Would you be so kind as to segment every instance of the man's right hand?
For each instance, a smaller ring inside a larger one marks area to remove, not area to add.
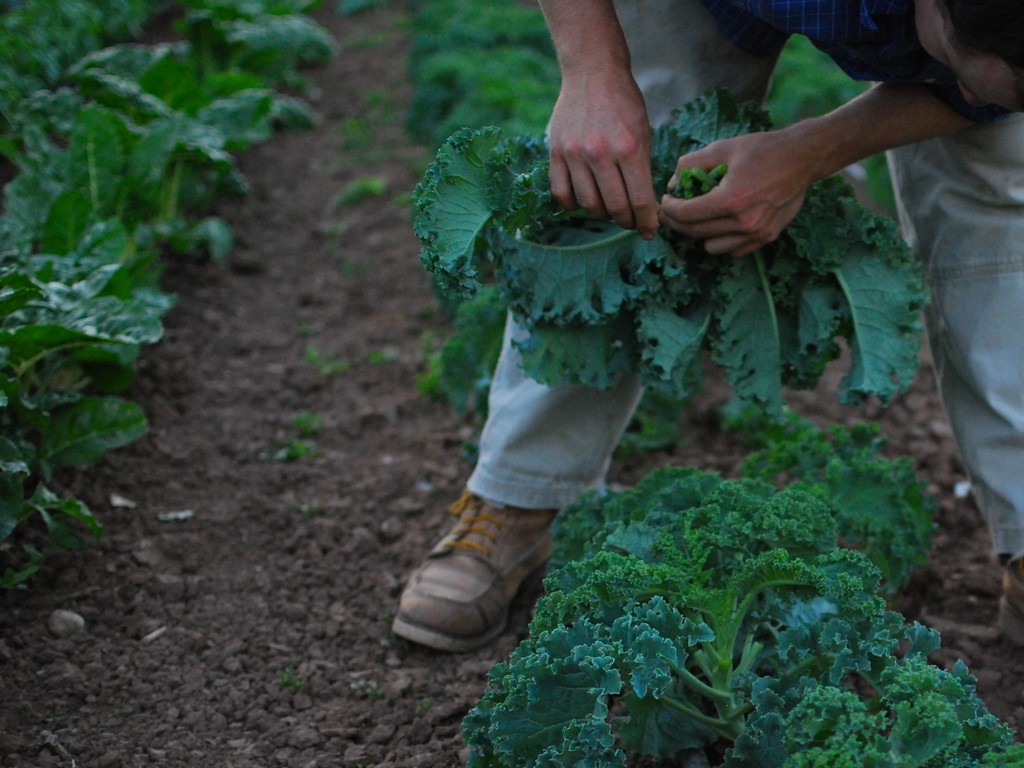
[[[553,112],[550,127],[551,168],[550,173],[552,194],[558,203],[569,210],[581,208],[594,218],[610,218],[624,228],[637,230],[646,240],[655,237],[658,225],[658,209],[650,168],[650,129],[642,95],[628,72],[587,72],[563,79],[562,90]]]
[[[562,72],[562,87],[549,124],[552,197],[568,210],[583,209],[594,218],[610,218],[624,228],[637,229],[644,238],[654,238],[658,225],[658,208],[650,168],[650,128],[643,97],[630,71],[629,54],[611,0],[540,0],[554,40]]]

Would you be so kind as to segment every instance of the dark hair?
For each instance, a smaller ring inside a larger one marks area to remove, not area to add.
[[[1019,0],[940,0],[954,32],[956,42],[964,47],[995,54],[1014,67],[1024,68],[1024,4]]]

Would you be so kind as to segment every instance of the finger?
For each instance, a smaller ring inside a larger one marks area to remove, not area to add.
[[[766,241],[761,238],[753,238],[741,236],[727,236],[705,239],[704,248],[708,253],[718,255],[728,255],[735,258],[746,256],[756,251],[765,245]]]
[[[699,238],[715,237],[730,234],[737,234],[738,227],[736,219],[716,206],[707,211],[695,210],[693,205],[704,198],[697,198],[685,201],[671,195],[667,195],[662,198],[659,216],[662,223],[675,230],[692,237]]]
[[[575,210],[581,207],[574,192],[571,176],[567,165],[562,159],[552,156],[550,161],[549,172],[549,180],[552,196],[557,203],[567,210]]]
[[[601,219],[608,218],[608,213],[599,187],[589,166],[582,163],[572,163],[568,169],[570,174],[573,191],[579,207],[583,209],[590,217]]]
[[[626,185],[619,166],[609,163],[595,167],[595,177],[605,210],[615,223],[626,229],[633,229],[635,225],[635,219]]]
[[[701,239],[731,235],[737,235],[737,226],[734,220],[727,218],[720,218],[706,219],[695,222],[680,219],[671,215],[663,206],[660,218],[665,225],[690,237]]]
[[[699,168],[705,171],[710,171],[723,162],[724,158],[718,147],[712,144],[690,152],[677,158],[676,173],[681,169],[686,168]]]
[[[635,227],[643,239],[651,239],[656,236],[658,225],[658,207],[654,192],[652,180],[648,163],[638,165],[634,164],[623,170],[623,178]]]

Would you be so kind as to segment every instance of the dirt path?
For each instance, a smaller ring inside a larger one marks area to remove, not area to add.
[[[239,241],[227,267],[178,261],[169,265],[164,284],[179,297],[162,344],[144,354],[132,395],[148,409],[150,436],[83,473],[63,477],[64,488],[84,498],[107,526],[106,536],[80,551],[59,554],[34,592],[0,595],[0,766],[156,766],[227,767],[279,766],[453,766],[461,764],[460,720],[482,691],[487,670],[513,648],[524,632],[530,595],[518,602],[511,629],[490,649],[452,658],[392,639],[388,627],[402,581],[444,524],[446,509],[470,471],[460,452],[472,430],[446,406],[425,400],[415,389],[426,337],[446,335],[409,223],[408,198],[429,153],[407,143],[401,123],[407,96],[402,18],[398,11],[378,11],[351,19],[322,14],[343,44],[333,63],[311,75],[322,122],[316,130],[282,135],[242,158],[252,195],[221,206]],[[943,629],[945,647],[935,661],[967,660],[991,709],[1017,727],[1024,725],[1023,656],[992,631],[999,583],[977,511],[952,491],[963,477],[925,370],[913,391],[886,413],[841,411],[828,394],[803,400],[803,411],[822,420],[880,418],[897,454],[914,455],[942,501],[935,555],[900,602],[907,614]],[[689,444],[668,452],[615,465],[613,481],[631,483],[655,465],[674,461],[730,473],[742,454],[733,438],[716,432],[713,410],[725,394],[712,385],[688,417]],[[58,639],[46,627],[54,609],[76,610],[87,621],[84,632]],[[383,194],[339,206],[354,183],[371,178],[383,182]],[[316,445],[315,455],[282,462],[279,451],[301,452],[300,438]],[[304,437],[310,413],[323,423]]]

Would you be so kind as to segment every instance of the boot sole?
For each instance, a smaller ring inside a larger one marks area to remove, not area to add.
[[[399,614],[392,620],[392,634],[412,642],[441,651],[454,652],[467,652],[477,650],[493,642],[506,630],[512,605],[527,582],[534,578],[542,578],[545,572],[550,554],[550,549],[539,564],[525,570],[525,574],[517,579],[517,588],[509,600],[502,620],[491,627],[485,632],[471,637],[454,636],[432,628],[408,621]]]
[[[1004,597],[1000,598],[999,609],[999,623],[1005,637],[1015,644],[1024,647],[1024,612]]]
[[[408,622],[399,616],[394,619],[392,625],[393,634],[420,645],[447,652],[467,652],[476,650],[489,644],[499,637],[507,627],[507,617],[502,621],[481,634],[473,637],[459,637],[448,635],[432,629]]]

